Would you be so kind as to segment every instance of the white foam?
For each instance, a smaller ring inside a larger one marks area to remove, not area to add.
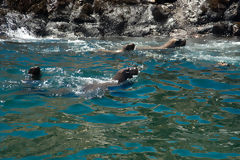
[[[176,53],[174,54],[178,54],[188,60],[193,61],[198,61],[200,60],[214,62],[226,62],[232,64],[239,64],[240,60],[239,53],[239,46],[240,42],[223,40],[208,40],[207,43],[199,44],[201,43],[194,43],[190,42],[185,48],[184,46],[185,52],[181,53]]]
[[[34,34],[27,30],[26,28],[22,27],[20,28],[15,29],[17,30],[12,30],[10,29],[8,30],[7,35],[12,38],[21,39],[31,39],[29,40],[33,39],[37,39]]]

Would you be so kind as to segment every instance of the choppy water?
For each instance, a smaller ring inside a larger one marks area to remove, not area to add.
[[[60,40],[56,39],[0,40],[0,158],[19,159],[170,159],[240,159],[240,66],[240,42],[236,40],[217,39],[205,40],[188,40],[186,47],[161,51],[137,51],[115,55],[96,52],[99,48],[116,49],[126,43],[133,42],[139,45],[160,45],[167,39],[122,39],[116,38],[105,40]],[[105,91],[97,89],[86,93],[81,90],[87,84],[107,82],[120,69],[129,66],[138,66],[141,70],[140,74],[128,83],[117,87],[112,87]],[[33,65],[39,65],[42,69],[43,75],[41,81],[27,81],[27,70]],[[229,63],[231,67],[220,67],[215,64],[223,61]]]

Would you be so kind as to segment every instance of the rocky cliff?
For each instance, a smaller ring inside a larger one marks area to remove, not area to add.
[[[180,35],[184,36],[188,35],[205,34],[213,33],[219,35],[236,36],[240,36],[240,0],[150,0],[0,0],[0,36],[3,37],[9,36],[9,31],[15,31],[19,29],[24,29],[38,37],[53,36],[63,38],[71,36],[80,37],[98,37],[121,36],[139,37],[148,36],[159,36]]]

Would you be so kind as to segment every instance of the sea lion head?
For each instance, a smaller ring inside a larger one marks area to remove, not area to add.
[[[174,43],[174,47],[179,47],[187,45],[186,44],[186,40],[185,39],[177,38],[178,39],[173,39],[175,40]]]
[[[41,72],[40,67],[36,66],[32,67],[28,70],[28,73],[31,77],[31,79],[36,80],[40,80],[41,76]]]
[[[138,71],[139,72],[137,67],[130,67],[126,68],[119,70],[113,78],[114,80],[118,80],[118,84],[119,83],[123,82],[130,78],[133,78],[133,75],[138,75]]]
[[[129,43],[131,44],[128,44],[124,46],[123,47],[123,51],[131,51],[135,49],[135,44],[133,43]]]

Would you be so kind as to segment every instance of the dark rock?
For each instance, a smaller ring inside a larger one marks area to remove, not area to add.
[[[56,6],[57,5],[60,7],[64,7],[68,5],[72,2],[74,1],[72,0],[58,0],[53,2],[56,2]]]
[[[89,15],[93,14],[93,8],[91,4],[87,3],[83,5],[81,10],[81,14],[85,14],[89,16]]]
[[[0,17],[2,17],[6,15],[9,11],[8,9],[0,8]]]
[[[140,3],[140,0],[109,0],[110,3],[117,4],[122,4],[135,5]]]
[[[33,4],[27,11],[28,12],[32,12],[36,14],[38,18],[39,17],[47,17],[48,15],[47,5],[47,1],[45,0],[43,0],[38,3]]]
[[[152,10],[151,9],[153,5],[149,4],[147,5],[143,5],[143,4],[128,6],[130,5],[118,5],[110,3],[106,3],[105,5],[104,12],[99,17],[98,21],[99,25],[99,29],[102,35],[105,36],[119,36],[138,35],[136,36],[146,35],[152,33],[152,28],[155,28],[152,26],[157,24],[157,23],[154,19],[152,14]]]
[[[10,30],[26,29],[38,36],[55,35],[59,37],[66,37],[69,35],[73,35],[84,37],[111,36],[138,36],[159,35],[192,34],[205,34],[212,33],[216,35],[234,35],[239,36],[240,4],[240,0],[205,0],[204,2],[201,0],[192,1],[162,0],[0,0],[0,33],[3,35]],[[202,3],[200,11],[198,4]]]
[[[93,4],[94,2],[94,0],[83,0],[84,3],[88,3]]]
[[[213,24],[212,32],[213,34],[218,35],[232,35],[233,33],[233,24],[226,22],[220,22],[222,23],[218,23],[214,25]]]
[[[75,25],[73,28],[74,34],[81,37],[97,37],[101,36],[100,32],[98,28],[98,24],[90,23],[92,24],[87,24]]]
[[[79,16],[73,19],[73,22],[76,23],[95,23],[96,21],[96,19],[92,17],[85,14],[80,14]]]
[[[47,12],[47,2],[48,4],[47,0],[4,0],[4,1],[3,5],[11,10],[15,10],[25,14],[29,12],[33,12],[37,14],[46,14]]]
[[[121,0],[122,2],[130,5],[135,5],[140,3],[140,1],[138,0]]]
[[[70,16],[72,11],[72,7],[70,6],[65,6],[61,5],[63,6],[58,6],[58,8],[54,11],[50,12],[48,18],[50,21],[57,22],[69,22],[70,20]]]
[[[93,14],[93,8],[91,4],[89,3],[87,3],[82,6],[75,6],[74,9],[76,10],[72,11],[71,16],[71,21],[78,24],[83,23],[95,23],[96,21],[96,19],[90,15]]]
[[[94,12],[100,15],[102,15],[105,9],[104,6],[107,4],[104,4],[104,2],[100,0],[95,0],[94,3],[93,8]]]
[[[48,4],[48,10],[49,14],[48,18],[50,21],[59,22],[68,22],[70,21],[70,17],[73,7],[73,0],[58,0],[56,1],[52,0],[54,1],[48,0],[51,2],[49,3]]]
[[[196,24],[203,25],[201,24],[206,24],[212,22],[217,22],[223,19],[223,13],[219,12],[215,12],[210,10],[205,14],[206,15],[200,16],[196,19],[198,19]]]
[[[200,8],[201,8],[202,14],[199,15],[198,20],[198,24],[205,24],[211,22],[215,22],[223,20],[224,14],[224,13],[227,9],[230,4],[230,1],[228,0],[207,0],[202,4]]]
[[[46,26],[46,31],[47,35],[51,35],[56,36],[60,38],[68,37],[72,32],[73,24],[66,22],[48,22]]]
[[[101,16],[100,20],[100,24],[99,29],[101,33],[101,35],[105,36],[108,35],[108,36],[111,35],[122,35],[123,32],[125,28],[127,21],[123,15],[119,15],[115,16],[111,15],[112,16],[108,15],[104,15],[102,16]]]
[[[135,26],[127,26],[125,29],[124,33],[121,35],[132,37],[142,37],[150,35],[154,32],[155,32],[156,28],[156,26],[154,25],[145,25],[147,26],[142,25],[139,25]]]
[[[225,11],[224,15],[224,19],[227,20],[231,20],[236,21],[240,19],[240,2],[236,3],[234,3]]]
[[[155,2],[159,4],[168,3],[173,3],[177,1],[178,0],[155,0]]]
[[[6,0],[5,2],[7,6],[9,9],[18,11],[22,13],[26,13],[27,11],[31,6],[33,4],[37,2],[37,0],[29,1],[31,0]]]
[[[137,5],[129,7],[120,7],[114,12],[119,13],[119,17],[121,17],[123,18],[124,26],[122,35],[127,36],[133,36],[138,37],[150,35],[154,32],[156,31],[157,23],[154,19],[152,13],[152,11],[153,5],[150,4],[146,5]]]
[[[230,0],[208,0],[204,3],[207,3],[209,9],[215,12],[224,12],[226,10],[230,3]]]
[[[35,19],[31,19],[27,20],[24,24],[25,29],[26,28],[32,33],[39,37],[39,36],[42,37],[47,35],[47,33],[45,29],[46,29],[46,23],[47,25],[46,21],[42,20],[44,19],[37,18],[33,18]]]
[[[6,23],[5,15],[9,12],[7,11],[9,10],[5,9],[0,8],[0,33],[2,29],[3,30],[4,27],[5,29]]]
[[[223,11],[216,12],[214,11],[209,10],[206,15],[207,15],[207,16],[210,21],[211,22],[215,22],[220,21],[223,17]]]
[[[51,14],[48,16],[48,18],[49,20],[55,22],[69,22],[69,19],[70,15],[69,14],[65,14],[61,12],[55,12]]]
[[[171,10],[166,7],[164,9],[163,6],[159,5],[155,7],[152,9],[152,14],[154,18],[154,20],[158,22],[162,22],[167,20],[171,11]]]

